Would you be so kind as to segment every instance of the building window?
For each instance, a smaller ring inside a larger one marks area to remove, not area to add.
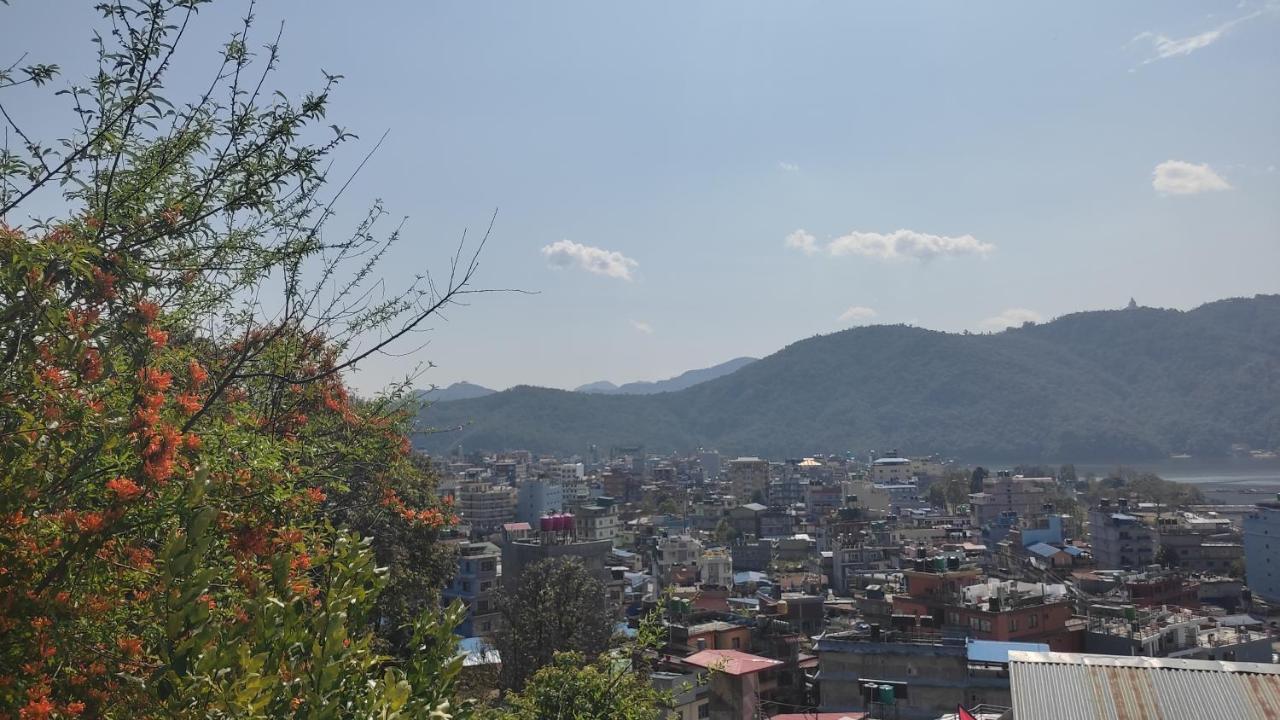
[[[732,649],[740,649],[740,637],[732,637]]]
[[[1029,628],[1035,628],[1039,626],[1039,617],[1033,613],[1029,618],[1028,624]]]
[[[709,703],[704,703],[698,707],[697,715],[699,719],[705,719],[710,717],[709,709]]]
[[[1014,617],[1009,620],[1009,629],[1011,632],[1019,630],[1019,625],[1018,618]]]

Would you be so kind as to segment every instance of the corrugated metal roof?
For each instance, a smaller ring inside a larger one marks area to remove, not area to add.
[[[1183,720],[1192,716],[1240,720],[1270,720],[1280,717],[1280,665],[1118,656],[1014,651],[1009,654],[1014,720]]]

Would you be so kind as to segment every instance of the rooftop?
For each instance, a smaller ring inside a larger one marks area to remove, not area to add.
[[[1009,661],[1014,716],[1044,720],[1083,720],[1135,718],[1146,720],[1181,720],[1188,717],[1205,716],[1250,720],[1280,717],[1280,665],[1044,652],[1011,652]]]
[[[684,659],[684,663],[736,676],[740,676],[763,671],[782,665],[781,661],[771,659],[733,650],[714,650],[710,649],[698,652]]]

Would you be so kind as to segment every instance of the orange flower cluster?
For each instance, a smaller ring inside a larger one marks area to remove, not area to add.
[[[121,476],[113,479],[107,482],[106,487],[115,495],[117,500],[121,502],[128,502],[142,495],[143,491],[135,482],[128,478]]]
[[[443,512],[437,508],[431,508],[417,509],[409,507],[398,495],[394,490],[387,488],[383,491],[381,504],[401,516],[406,522],[431,528],[440,528],[457,523],[458,518],[454,514]]]

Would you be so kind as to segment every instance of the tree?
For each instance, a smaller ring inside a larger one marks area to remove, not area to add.
[[[667,698],[650,684],[645,676],[633,671],[625,658],[605,656],[588,663],[580,653],[556,653],[551,663],[541,668],[530,678],[521,692],[508,696],[506,706],[489,715],[489,720],[523,720],[529,718],[544,720],[656,720],[666,716]]]
[[[719,543],[724,544],[731,544],[741,537],[741,533],[729,522],[727,518],[721,518],[714,531],[715,540]]]
[[[449,276],[379,298],[376,266],[399,232],[380,233],[381,209],[376,204],[347,236],[329,225],[336,196],[327,174],[333,151],[353,136],[340,129],[312,143],[337,77],[297,101],[268,91],[279,45],[270,42],[259,60],[249,49],[251,18],[228,40],[208,89],[184,104],[161,97],[164,79],[201,0],[123,0],[100,5],[108,30],[97,44],[100,68],[88,84],[64,89],[77,123],[66,137],[46,142],[25,131],[4,98],[48,85],[57,70],[52,64],[0,71],[0,108],[19,149],[0,152],[0,636],[0,715],[22,717],[411,717],[464,715],[450,699],[458,664],[450,634],[461,608],[418,617],[411,631],[413,656],[394,660],[378,653],[371,627],[379,619],[378,598],[389,582],[365,539],[337,527],[357,498],[429,557],[438,530],[452,522],[452,511],[430,494],[431,480],[409,458],[410,419],[401,400],[408,380],[375,399],[353,400],[345,374],[469,292],[476,255],[460,255]],[[59,218],[17,220],[35,206],[64,208]]]
[[[989,475],[988,471],[981,466],[977,466],[973,471],[970,477],[970,482],[969,489],[970,493],[979,493],[983,491],[983,482]]]
[[[592,661],[606,649],[613,632],[613,614],[608,606],[604,584],[576,558],[547,558],[525,568],[516,584],[505,588],[498,598],[499,610],[505,629],[497,635],[496,644],[502,659],[500,682],[503,689],[519,691],[537,670],[551,663],[556,652],[575,652]]]

